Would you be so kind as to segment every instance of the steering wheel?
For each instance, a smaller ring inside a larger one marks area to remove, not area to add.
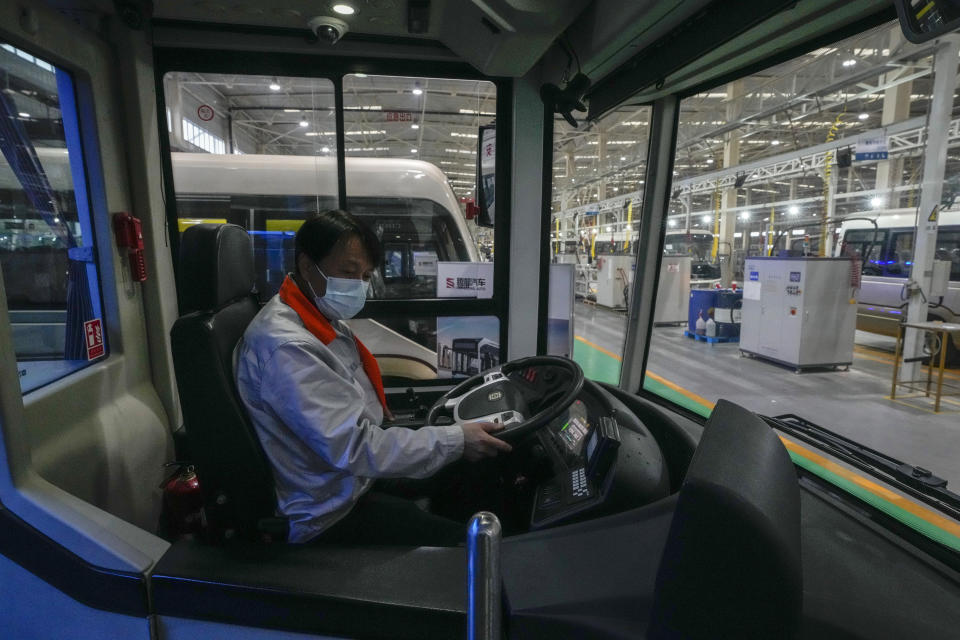
[[[493,435],[509,443],[519,442],[551,421],[574,402],[582,389],[584,382],[584,375],[580,366],[572,360],[555,356],[535,356],[514,360],[468,378],[443,395],[428,411],[426,425],[436,425],[443,414],[449,415],[457,423],[484,421],[504,424],[505,429]],[[558,367],[567,373],[559,387],[551,389],[552,394],[561,394],[559,399],[528,418],[529,408],[519,387],[507,376],[514,372],[530,370],[541,367]]]

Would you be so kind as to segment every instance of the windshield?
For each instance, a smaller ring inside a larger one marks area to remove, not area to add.
[[[957,76],[934,77],[937,54],[956,65],[957,48],[934,49],[905,41],[895,21],[681,99],[672,176],[643,388],[697,414],[708,416],[718,399],[728,399],[766,416],[794,415],[909,466],[927,469],[960,492],[960,396],[960,354],[960,331],[905,330],[898,348],[902,320],[960,322],[960,211],[954,177],[960,170],[960,148],[946,148],[945,162],[924,162],[930,140],[953,139],[960,100],[954,93]],[[612,142],[643,139],[648,126],[643,112],[626,106],[595,122],[595,131],[564,135],[555,153],[556,220],[582,220],[587,212],[613,212],[622,222],[623,198],[608,189],[642,163],[631,153],[623,170],[598,171],[607,192],[584,192],[580,185],[593,183],[594,167],[557,161],[581,139],[583,152],[613,157]],[[623,355],[621,337],[630,323],[622,291],[639,265],[599,260],[596,272],[581,269],[592,304],[577,316],[575,357],[590,377],[619,383]],[[954,109],[932,110],[933,98],[940,93]],[[712,277],[719,281],[720,290],[699,283]],[[889,74],[891,68],[910,68],[910,74]],[[933,198],[920,185],[937,185]],[[940,385],[940,357],[946,364]]]
[[[924,166],[920,148],[902,146],[897,137],[919,129],[931,115],[931,96],[939,90],[953,92],[954,76],[938,89],[931,50],[903,41],[895,22],[682,100],[673,187],[676,198],[668,220],[716,231],[720,248],[722,291],[692,291],[682,329],[656,327],[652,336],[645,386],[703,414],[722,396],[769,416],[793,414],[900,460],[929,469],[960,490],[960,398],[944,395],[936,406],[937,366],[944,353],[943,392],[960,382],[959,334],[912,332],[897,346],[900,321],[960,320],[960,286],[954,268],[956,214],[939,199],[928,207],[918,186],[934,180],[952,195],[950,177],[960,170],[960,152],[948,151],[945,168]],[[926,247],[927,270],[942,260],[943,281],[919,283],[913,264],[922,254],[913,225],[927,220],[915,212],[935,206],[939,211],[938,229]],[[909,66],[917,72],[911,79],[891,79],[885,72],[892,64]],[[669,305],[676,299],[659,290],[657,305]],[[949,112],[938,125],[946,133],[953,124]],[[896,363],[899,387],[891,394]]]

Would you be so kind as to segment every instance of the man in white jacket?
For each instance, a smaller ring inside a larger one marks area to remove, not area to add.
[[[296,235],[295,271],[249,325],[236,349],[235,371],[238,390],[273,469],[280,514],[290,521],[289,542],[350,542],[358,544],[386,544],[453,545],[464,540],[465,525],[424,512],[409,500],[369,490],[376,478],[425,478],[461,457],[474,460],[510,451],[510,446],[489,434],[503,426],[487,423],[424,427],[416,430],[397,427],[384,429],[380,426],[388,412],[377,362],[343,321],[357,314],[364,304],[370,273],[381,263],[382,251],[376,235],[353,215],[335,209],[306,221]]]

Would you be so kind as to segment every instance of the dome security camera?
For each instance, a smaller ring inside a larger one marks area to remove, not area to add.
[[[308,24],[316,40],[332,45],[339,41],[349,30],[349,25],[345,22],[337,18],[324,16],[318,16],[311,19]]]

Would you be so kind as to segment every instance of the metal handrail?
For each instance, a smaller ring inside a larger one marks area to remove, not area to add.
[[[469,521],[467,533],[468,579],[468,621],[467,636],[468,640],[500,640],[502,636],[502,609],[500,559],[501,525],[496,515],[490,512],[482,511],[475,514]]]

